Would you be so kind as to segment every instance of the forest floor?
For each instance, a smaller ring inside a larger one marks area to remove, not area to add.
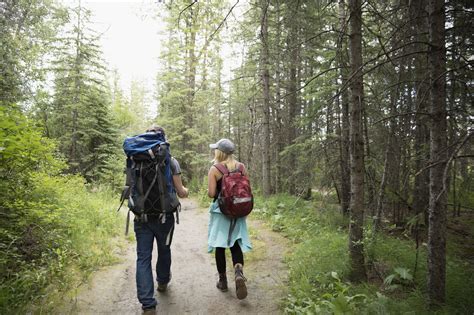
[[[179,225],[176,225],[172,246],[172,279],[165,293],[157,292],[155,283],[155,296],[158,301],[157,314],[273,314],[280,313],[279,304],[284,294],[284,286],[287,278],[287,274],[283,260],[288,241],[277,233],[271,231],[259,221],[249,220],[253,250],[246,256],[244,272],[247,279],[248,297],[243,300],[237,300],[230,259],[227,255],[227,265],[229,284],[229,291],[224,293],[217,290],[215,286],[217,278],[214,255],[207,253],[207,234],[208,214],[207,210],[199,207],[197,201],[190,199],[183,199]],[[136,298],[135,271],[135,241],[127,242],[127,246],[119,251],[120,263],[95,272],[88,283],[78,288],[70,299],[60,308],[59,313],[76,314],[141,314],[141,306]],[[156,260],[156,245],[153,255],[153,267]]]

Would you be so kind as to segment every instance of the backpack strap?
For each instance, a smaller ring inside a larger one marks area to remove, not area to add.
[[[120,204],[116,212],[119,212],[124,203],[124,202],[126,198],[124,198],[124,193],[122,193],[121,200]]]
[[[215,166],[223,175],[227,174],[231,173],[230,172],[227,168],[227,167],[222,164],[218,163],[217,163],[212,166]],[[242,173],[242,175],[244,174],[244,170],[243,165],[242,163],[237,163],[237,168],[235,169]],[[236,172],[234,171],[231,172]]]
[[[128,236],[129,229],[130,217],[130,211],[132,210],[129,210],[127,214],[126,221],[125,236]]]
[[[244,174],[244,168],[242,163],[237,163],[237,168],[242,174],[243,176]]]
[[[212,166],[214,166],[224,175],[229,174],[229,171],[223,164],[217,163]]]
[[[148,200],[147,199],[151,190],[154,186],[158,176],[158,172],[159,168],[158,164],[155,163],[155,176],[154,176],[152,181],[149,187],[144,196],[144,200]],[[142,185],[143,185],[142,180],[142,176],[140,176],[140,180]],[[143,191],[143,188],[142,189]]]

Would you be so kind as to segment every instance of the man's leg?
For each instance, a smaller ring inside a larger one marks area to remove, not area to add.
[[[137,296],[141,304],[143,309],[153,308],[158,303],[154,297],[154,289],[153,276],[151,266],[151,262],[154,238],[154,234],[147,223],[135,221],[134,226],[137,244],[137,255],[136,274]]]
[[[167,214],[165,224],[160,219],[156,226],[156,230],[155,234],[157,238],[158,256],[156,267],[157,281],[159,285],[162,284],[162,285],[166,284],[170,281],[171,275],[170,269],[171,267],[171,244],[173,236],[174,230],[175,220],[173,214]],[[166,290],[166,287],[162,287],[162,291]]]

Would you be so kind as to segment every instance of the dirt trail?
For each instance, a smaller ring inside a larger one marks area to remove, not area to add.
[[[180,224],[176,226],[172,247],[172,279],[166,293],[155,292],[159,303],[156,310],[158,314],[279,314],[279,303],[281,299],[286,275],[282,260],[287,241],[277,234],[270,231],[259,222],[250,219],[248,223],[252,231],[252,241],[255,252],[249,256],[244,271],[247,278],[248,296],[244,301],[236,299],[234,281],[229,281],[229,291],[225,293],[218,291],[215,286],[217,275],[214,256],[207,253],[207,231],[208,215],[207,211],[198,207],[197,202],[191,199],[183,199],[180,217]],[[61,312],[72,314],[141,314],[141,309],[136,297],[135,276],[135,245],[132,241],[121,254],[123,258],[121,263],[106,268],[94,274],[89,284],[78,288],[77,293]],[[233,280],[229,256],[227,262],[228,278]],[[152,257],[156,260],[156,246]]]

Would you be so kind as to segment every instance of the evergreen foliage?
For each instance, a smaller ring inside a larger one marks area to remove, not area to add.
[[[110,113],[110,97],[107,92],[107,88],[104,62],[101,58],[100,48],[97,43],[97,36],[92,34],[87,26],[91,14],[80,5],[70,11],[69,25],[70,29],[58,41],[57,53],[54,62],[55,81],[53,101],[48,111],[49,120],[46,124],[52,138],[58,139],[61,151],[67,159],[69,173],[81,173],[88,181],[99,180],[101,175],[109,169],[109,158],[115,154],[117,145],[117,131]]]
[[[111,194],[123,181],[123,153],[119,144],[125,136],[140,133],[152,124],[162,125],[183,170],[184,181],[205,197],[206,174],[211,160],[208,144],[226,136],[236,142],[236,158],[246,164],[255,190],[265,195],[265,200],[257,200],[255,214],[269,220],[276,231],[282,232],[298,244],[289,259],[290,273],[289,297],[285,302],[286,313],[378,313],[429,312],[423,295],[430,291],[431,305],[443,301],[446,284],[446,304],[439,312],[472,313],[472,277],[468,277],[472,255],[465,249],[472,245],[474,197],[472,106],[472,31],[472,3],[465,1],[307,1],[257,0],[241,1],[199,1],[177,0],[156,3],[157,17],[166,23],[155,91],[148,91],[142,81],[130,81],[130,91],[123,91],[118,71],[109,72],[100,52],[99,35],[91,29],[91,13],[80,4],[68,9],[52,0],[4,0],[0,6],[0,313],[24,307],[29,299],[40,303],[49,283],[64,289],[73,281],[67,267],[76,266],[84,272],[112,260],[109,237],[117,234],[116,218],[108,209]],[[365,246],[358,266],[368,268],[368,284],[354,285],[347,282],[353,261],[347,251],[349,222],[360,232],[349,244]],[[360,169],[357,183],[355,169],[350,167],[356,141],[365,164]],[[156,98],[156,118],[150,114],[151,95]],[[462,232],[448,233],[446,263],[444,250],[446,234],[451,230]],[[358,140],[350,139],[350,130],[360,132]],[[361,35],[360,45],[349,44],[351,39]],[[365,198],[356,210],[353,205],[355,198]],[[361,31],[354,22],[360,9]],[[397,304],[399,296],[407,299],[403,305]],[[399,240],[386,234],[401,234]]]
[[[38,306],[38,312],[48,312],[53,302],[58,298],[56,291],[64,292],[98,266],[113,261],[111,236],[118,235],[118,218],[110,207],[112,193],[106,189],[96,189],[93,195],[82,176],[72,175],[65,176],[65,172],[79,169],[89,181],[105,179],[117,159],[116,131],[110,118],[110,100],[105,82],[103,61],[98,58],[98,47],[91,41],[81,37],[81,28],[74,29],[76,38],[63,37],[61,42],[57,40],[68,18],[68,11],[53,1],[3,1],[0,5],[0,208],[0,313],[23,313],[31,310],[32,305]],[[80,119],[76,119],[76,139],[81,155],[78,163],[70,159],[70,145],[73,135],[70,131],[72,113],[81,113]],[[54,86],[47,81],[56,73],[56,82]],[[51,67],[51,61],[57,57],[56,67]],[[59,53],[54,49],[62,47],[63,51]],[[74,52],[66,48],[77,48]]]
[[[190,4],[186,1],[176,1],[166,7],[166,11],[162,13],[167,21],[165,48],[162,58],[163,68],[157,76],[158,113],[157,118],[157,123],[165,128],[169,140],[172,144],[173,155],[177,157],[184,171],[183,176],[188,180],[206,171],[208,166],[208,144],[224,135],[223,126],[226,115],[223,109],[226,103],[221,81],[222,75],[222,58],[219,53],[221,42],[219,33],[213,32],[218,26],[223,17],[224,4],[222,1],[196,2],[182,13],[181,10]]]

